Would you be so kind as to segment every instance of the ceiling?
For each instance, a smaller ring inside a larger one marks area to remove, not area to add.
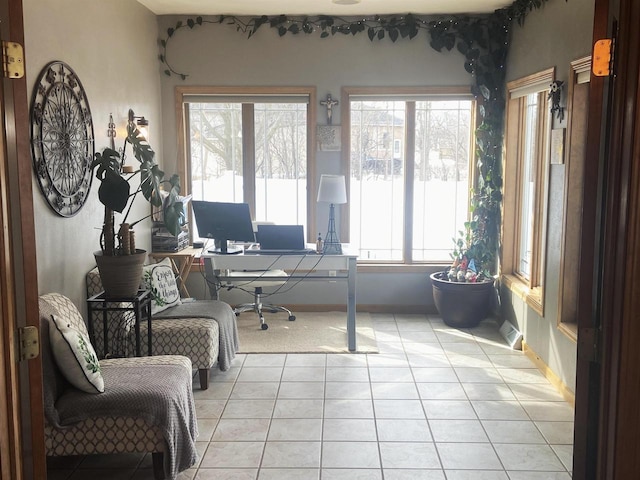
[[[403,13],[428,14],[487,13],[511,4],[514,0],[351,0],[137,0],[157,15],[217,15],[221,14],[232,15],[276,15],[280,14],[297,15],[312,15],[319,14],[353,16],[379,14],[398,14]]]

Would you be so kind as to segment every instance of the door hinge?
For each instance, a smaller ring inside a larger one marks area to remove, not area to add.
[[[594,45],[592,59],[592,70],[594,75],[602,77],[605,76],[609,76],[613,74],[613,65],[614,43],[612,39],[602,39],[597,41]]]
[[[39,336],[38,329],[34,326],[26,326],[18,329],[18,339],[19,343],[18,348],[20,361],[36,358],[39,354]]]
[[[23,46],[15,42],[2,41],[3,64],[4,76],[7,78],[13,78],[15,79],[23,77],[25,72]]]
[[[599,360],[598,351],[598,339],[597,330],[594,328],[582,328],[578,330],[578,350],[580,358],[587,361],[596,362]]]

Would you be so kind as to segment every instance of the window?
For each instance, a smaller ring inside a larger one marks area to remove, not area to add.
[[[419,263],[434,262],[449,262],[453,244],[452,239],[468,217],[469,191],[471,178],[472,148],[475,103],[467,91],[451,89],[439,94],[428,89],[404,90],[401,95],[392,89],[343,89],[343,103],[348,105],[347,119],[342,122],[349,127],[349,146],[343,149],[344,160],[349,170],[349,243],[358,250],[359,262]]]
[[[312,120],[315,114],[310,107],[315,96],[314,89],[280,89],[273,91],[266,89],[240,89],[236,90],[209,88],[199,92],[182,94],[185,145],[184,176],[187,180],[186,190],[196,199],[231,202],[244,202],[249,203],[254,220],[288,224],[311,225],[313,221],[308,218],[310,182],[309,171],[313,171]]]
[[[548,171],[550,114],[548,108],[547,90],[554,77],[553,68],[508,84],[509,98],[507,117],[505,173],[504,177],[503,272],[508,275],[506,284],[523,294],[528,304],[542,315],[543,311],[542,291],[545,244],[544,245],[547,205]]]

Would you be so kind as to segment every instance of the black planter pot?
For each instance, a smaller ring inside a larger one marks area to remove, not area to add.
[[[432,282],[434,302],[438,311],[446,324],[455,328],[473,328],[488,316],[492,308],[495,295],[494,281],[492,280],[476,283],[452,282],[446,279],[446,272],[437,272],[429,276]]]

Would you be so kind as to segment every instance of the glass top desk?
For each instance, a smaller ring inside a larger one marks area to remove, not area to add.
[[[287,271],[290,280],[309,281],[345,281],[347,285],[347,335],[348,351],[356,352],[356,267],[357,255],[347,252],[340,255],[300,254],[288,254],[284,255],[272,254],[233,254],[223,255],[204,251],[201,256],[204,260],[205,272],[208,278],[214,278],[219,282],[224,282],[232,278],[225,276],[225,272],[229,270],[237,271],[232,280],[238,281],[255,279],[255,275],[244,278],[236,273],[243,270],[248,271],[278,269]],[[217,291],[214,287],[211,292],[213,298],[217,298]],[[329,272],[336,273],[329,276]],[[268,278],[268,274],[261,278]]]

